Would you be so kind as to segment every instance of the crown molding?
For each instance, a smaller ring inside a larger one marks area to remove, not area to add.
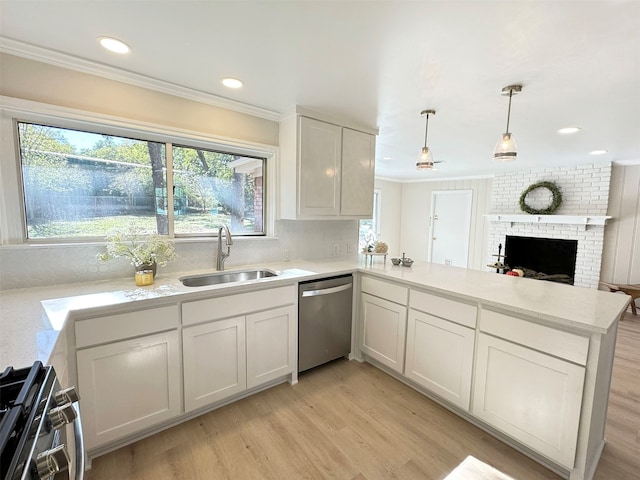
[[[280,113],[229,99],[161,80],[74,56],[64,53],[29,44],[5,37],[0,36],[0,52],[100,77],[175,96],[213,106],[274,121],[279,121]]]

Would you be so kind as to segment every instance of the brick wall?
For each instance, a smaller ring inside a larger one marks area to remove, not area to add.
[[[519,207],[519,199],[522,193],[529,185],[542,181],[552,181],[557,184],[563,194],[563,202],[555,215],[579,215],[602,216],[607,214],[609,190],[611,175],[611,163],[606,163],[523,171],[496,175],[493,188],[491,214],[524,214]],[[489,234],[489,264],[496,260],[491,255],[497,253],[498,244],[505,245],[506,235],[577,240],[578,246],[574,284],[581,287],[594,288],[598,287],[602,257],[604,233],[604,226],[583,226],[556,224],[552,225],[540,224],[514,224],[491,222]],[[548,205],[551,197],[550,193],[544,189],[538,189],[527,196],[527,204],[535,208],[539,208]]]

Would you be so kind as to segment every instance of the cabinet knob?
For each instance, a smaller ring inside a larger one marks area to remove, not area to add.
[[[433,240],[437,240],[437,238],[435,237],[432,238]]]
[[[39,479],[47,479],[58,473],[68,469],[70,461],[65,445],[62,444],[52,449],[47,450],[38,455],[36,459],[36,467]]]

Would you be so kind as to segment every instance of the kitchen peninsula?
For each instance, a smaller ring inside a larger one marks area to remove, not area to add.
[[[356,260],[329,263],[293,262],[266,266],[283,273],[278,277],[223,286],[190,288],[182,286],[177,276],[160,275],[153,287],[129,288],[129,279],[99,284],[3,291],[1,360],[4,365],[29,363],[38,358],[64,369],[67,383],[77,383],[76,360],[86,352],[124,342],[140,343],[141,333],[133,331],[115,339],[92,338],[104,317],[115,321],[105,331],[124,325],[131,326],[131,312],[154,321],[172,355],[182,355],[187,330],[234,320],[233,329],[248,327],[256,309],[295,316],[295,287],[299,281],[354,272],[356,295],[352,357],[370,362],[557,472],[574,480],[591,478],[604,444],[604,427],[618,320],[628,306],[628,297],[587,289],[419,262],[410,267],[375,264],[368,268]],[[178,370],[169,384],[177,400],[170,413],[156,424],[94,446],[91,456],[104,452],[256,391],[249,387],[188,411],[180,400],[190,391]],[[206,323],[196,318],[200,302],[215,302],[238,295],[237,299],[261,299],[272,303],[264,306],[253,303],[251,312],[240,311]],[[257,382],[253,388],[267,388],[276,382],[296,381],[295,368],[291,365],[263,383]],[[33,315],[41,299],[45,317]],[[193,325],[185,323],[187,312],[195,313]],[[278,290],[278,295],[247,296]],[[175,356],[170,368],[185,359]],[[298,337],[288,330],[288,342]],[[451,342],[443,349],[436,348],[443,342]],[[89,328],[78,328],[84,321]],[[534,409],[527,402],[537,402]]]

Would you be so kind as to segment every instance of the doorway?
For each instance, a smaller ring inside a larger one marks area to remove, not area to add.
[[[428,258],[430,262],[467,268],[468,263],[473,190],[452,190],[448,191],[432,191],[429,245]]]

